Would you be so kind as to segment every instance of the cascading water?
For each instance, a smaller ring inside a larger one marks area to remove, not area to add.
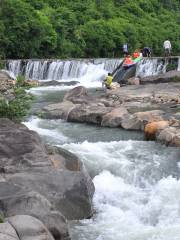
[[[166,71],[166,67],[168,63],[168,61],[163,59],[153,58],[155,59],[144,58],[146,59],[142,59],[137,65],[136,72],[136,76],[142,77],[151,76],[157,75],[161,73],[165,73]]]
[[[88,72],[93,70],[95,73],[97,69],[101,69],[107,71],[112,71],[121,63],[122,59],[96,59],[94,60],[71,60],[63,61],[59,60],[53,61],[44,61],[30,60],[26,61],[20,60],[11,60],[7,61],[7,69],[11,72],[16,76],[23,74],[25,75],[27,79],[40,80],[55,80],[75,78],[79,78],[83,76]]]

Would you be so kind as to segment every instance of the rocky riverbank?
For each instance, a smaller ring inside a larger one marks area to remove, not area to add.
[[[71,122],[83,122],[96,124],[107,127],[120,127],[129,130],[139,130],[144,131],[145,138],[149,140],[155,139],[166,144],[166,145],[180,147],[180,79],[179,72],[174,72],[174,71],[163,75],[151,78],[141,79],[139,82],[135,81],[134,85],[129,86],[129,85],[119,88],[113,90],[109,90],[104,93],[99,93],[99,97],[96,97],[89,95],[87,90],[83,87],[77,87],[67,93],[64,97],[63,102],[46,106],[43,110],[45,118],[56,119],[61,118]]]

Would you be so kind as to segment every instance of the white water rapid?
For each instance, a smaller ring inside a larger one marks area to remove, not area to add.
[[[72,240],[157,240],[179,240],[180,234],[180,182],[179,178],[180,174],[180,166],[178,162],[180,155],[179,149],[169,148],[153,142],[148,142],[133,140],[127,140],[134,136],[126,132],[127,135],[123,137],[124,131],[112,129],[105,129],[87,125],[67,123],[61,120],[41,120],[37,118],[33,118],[26,123],[29,128],[39,132],[47,142],[67,149],[76,154],[83,161],[94,180],[95,187],[96,189],[93,202],[96,213],[92,219],[71,223],[71,228]],[[138,135],[133,137],[138,138]]]

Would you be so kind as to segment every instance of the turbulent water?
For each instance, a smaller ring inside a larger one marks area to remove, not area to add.
[[[137,132],[130,132],[119,129],[102,128],[91,125],[70,123],[65,122],[62,120],[44,120],[31,116],[25,123],[29,128],[38,132],[47,143],[60,146],[77,154],[86,166],[92,178],[96,188],[93,201],[95,213],[92,219],[70,222],[70,229],[73,240],[180,240],[180,163],[180,153],[179,149],[173,148],[169,148],[154,142],[145,142],[141,133]],[[48,87],[33,89],[32,92],[38,97],[33,107],[32,112],[36,112],[40,108],[46,104],[61,101],[65,90],[64,87]],[[83,83],[89,87],[99,82],[101,71],[97,72],[88,83],[86,78],[90,79],[87,74],[80,77]],[[91,94],[99,94],[95,90],[91,90]],[[99,67],[102,71],[100,63]]]

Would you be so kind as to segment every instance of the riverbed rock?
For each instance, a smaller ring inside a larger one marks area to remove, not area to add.
[[[72,86],[80,83],[77,81],[61,81],[53,80],[51,81],[43,81],[39,82],[39,85],[42,86]]]
[[[79,87],[76,87],[66,93],[63,100],[66,101],[72,101],[73,103],[73,99],[76,99],[81,98],[85,96],[87,96],[87,90],[86,88],[82,86],[77,86]]]
[[[132,85],[139,85],[140,83],[140,79],[137,77],[133,77],[127,80],[127,84]]]
[[[35,218],[31,216],[25,215],[15,215],[17,216],[10,217],[7,219],[6,220],[11,227],[15,230],[18,235],[18,239],[21,240],[44,240],[54,240],[53,236],[51,234],[48,230],[43,224],[42,222]]]
[[[168,127],[166,128],[161,131],[160,132],[157,136],[157,140],[167,145],[171,146],[180,147],[180,128],[170,127]]]
[[[121,125],[124,129],[135,130],[144,130],[145,125],[151,122],[154,122],[164,120],[163,116],[164,114],[164,112],[160,110],[153,110],[151,111],[139,112],[132,114],[134,115],[129,116],[125,119],[122,120],[122,124]]]
[[[129,114],[126,108],[122,107],[118,107],[120,108],[115,108],[110,112],[104,115],[102,119],[101,126],[113,127],[117,127],[121,126],[121,123],[123,119],[127,119],[126,118]]]
[[[155,121],[157,122],[152,122],[147,124],[145,127],[144,131],[145,137],[148,140],[155,140],[156,138],[157,133],[163,129],[169,126],[169,121]]]
[[[154,83],[160,83],[175,82],[180,82],[180,71],[178,71],[172,70],[174,71],[165,72],[167,73],[160,74],[156,76],[150,76],[142,78],[141,78],[140,82],[141,84]]]
[[[15,230],[10,223],[6,222],[2,223],[0,223],[0,239],[3,240],[20,240]]]
[[[64,217],[59,211],[55,211],[53,205],[43,196],[27,187],[22,186],[13,184],[14,182],[10,180],[9,182],[5,181],[0,183],[0,211],[3,216],[7,217],[22,214],[30,215],[35,217],[42,221],[56,239],[68,239],[69,237],[67,221]]]
[[[108,113],[112,110],[112,107],[105,107],[104,104],[100,103],[95,103],[97,104],[89,104],[91,105],[81,104],[81,105],[74,108],[70,111],[68,116],[67,120],[71,122],[83,122],[96,124],[100,125],[104,115]]]
[[[43,113],[43,117],[50,119],[63,119],[67,120],[68,116],[70,111],[76,107],[78,107],[70,101],[62,101],[64,102],[53,104],[49,104],[51,105],[46,106],[42,109]]]
[[[69,219],[80,219],[90,217],[92,214],[92,199],[94,191],[94,185],[83,164],[77,158],[74,154],[69,154],[65,153],[60,150],[54,153],[49,153],[47,149],[41,141],[40,137],[35,132],[28,130],[23,124],[16,124],[6,119],[0,119],[0,153],[1,157],[0,166],[0,172],[7,182],[13,186],[12,194],[6,201],[7,207],[3,210],[7,217],[14,215],[21,214],[33,215],[40,219],[48,228],[51,232],[58,227],[61,231],[61,238],[65,234],[60,226],[66,225],[66,222],[61,220],[64,219],[63,215]],[[0,188],[2,192],[1,197],[1,201],[3,201],[4,192],[7,186]],[[14,189],[14,185],[20,187],[20,190]],[[12,193],[9,189],[7,193],[8,194]],[[67,225],[65,232],[67,232]],[[54,164],[58,162],[60,164]],[[47,226],[49,224],[52,226]],[[54,236],[57,231],[55,231]]]

